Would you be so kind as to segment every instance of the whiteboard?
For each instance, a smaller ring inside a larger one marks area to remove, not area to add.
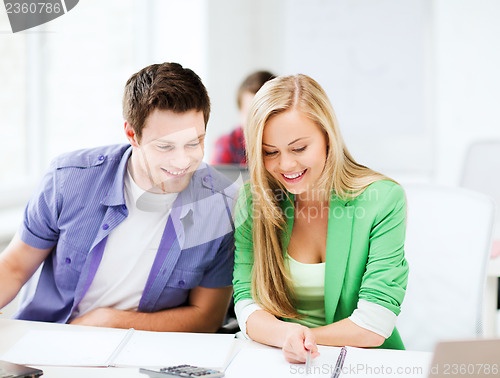
[[[432,175],[433,153],[433,140],[430,111],[432,103],[430,55],[431,48],[430,27],[430,6],[428,0],[291,0],[286,2],[285,43],[285,71],[290,74],[303,73],[313,77],[326,91],[333,105],[349,150],[359,162],[385,173],[427,175]]]

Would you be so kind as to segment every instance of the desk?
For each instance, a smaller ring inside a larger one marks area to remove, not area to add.
[[[12,347],[23,335],[32,330],[52,330],[56,331],[67,330],[73,332],[85,332],[95,328],[81,326],[36,322],[32,322],[7,319],[0,319],[0,356]],[[108,368],[74,367],[37,366],[44,371],[43,378],[90,378],[88,377],[105,378],[130,378],[134,377],[139,378],[147,378],[147,376],[139,373],[138,368]],[[226,377],[231,378],[254,377],[255,375],[250,371],[258,366],[259,371],[258,376],[261,378],[275,378],[275,374],[269,374],[276,366],[261,366],[266,363],[262,359],[251,364],[252,366],[244,365],[242,368],[240,360],[240,367],[227,372]],[[235,340],[235,347],[231,354],[234,356],[240,351],[264,351],[267,357],[275,356],[281,366],[283,361],[281,353],[278,349],[266,346],[247,340]],[[406,366],[413,362],[427,365],[430,360],[431,354],[420,355],[414,360],[413,353],[426,353],[424,352],[410,352],[398,351],[399,357],[403,356],[406,357]],[[378,378],[383,377],[380,373],[372,375]],[[274,362],[273,357],[267,360]],[[389,361],[401,363],[400,359],[397,361]],[[289,370],[288,364],[285,370]],[[424,375],[414,375],[420,377]],[[302,367],[305,365],[297,365]]]
[[[500,276],[500,257],[495,257],[497,258],[490,259],[488,263],[484,303],[483,309],[484,309],[483,319],[484,323],[484,333],[486,337],[497,337],[497,316],[498,310],[497,311],[498,292],[498,279]]]

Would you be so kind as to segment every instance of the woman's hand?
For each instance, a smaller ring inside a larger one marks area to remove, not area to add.
[[[297,324],[290,323],[283,343],[282,349],[286,360],[291,363],[302,363],[306,362],[309,349],[311,352],[311,358],[319,357],[319,354],[315,340],[315,338],[311,330],[307,327]]]

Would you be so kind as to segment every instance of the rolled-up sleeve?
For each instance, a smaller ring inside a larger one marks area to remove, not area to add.
[[[251,299],[242,299],[236,303],[235,308],[235,312],[238,322],[241,331],[245,338],[250,339],[246,331],[246,325],[247,321],[251,314],[258,310],[262,310],[262,308]]]
[[[383,306],[366,301],[360,300],[357,308],[349,318],[352,322],[361,327],[376,333],[387,339],[392,334],[396,321],[397,317],[394,313]]]
[[[391,311],[397,316],[400,312],[400,307],[404,298],[407,284],[409,268],[404,255],[404,246],[406,226],[406,202],[403,189],[398,185],[393,185],[389,192],[378,202],[379,210],[370,233],[368,259],[359,294],[359,299],[382,306]]]
[[[252,203],[250,195],[250,187],[248,184],[243,187],[240,190],[235,210],[235,255],[233,279],[234,293],[234,299],[236,304],[243,299],[252,299],[251,290],[251,285],[253,261],[253,243],[252,224],[253,220],[252,215]]]
[[[50,168],[41,181],[37,189],[30,199],[25,209],[23,220],[18,230],[18,233],[22,241],[35,248],[44,249],[50,248],[56,245],[59,235],[58,222],[58,195],[56,177],[57,171],[53,162]]]

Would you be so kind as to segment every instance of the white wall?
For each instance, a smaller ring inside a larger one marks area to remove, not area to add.
[[[341,130],[349,150],[359,162],[398,179],[409,175],[430,178],[434,162],[431,103],[433,94],[430,82],[432,68],[429,62],[432,55],[430,25],[430,0],[355,0],[333,0],[326,2],[322,0],[291,0],[287,2],[286,51],[286,70],[292,73],[300,72],[310,75],[320,83],[328,94],[337,114]]]
[[[496,48],[500,39],[500,0],[315,0],[136,0],[107,1],[107,13],[114,6],[118,8],[111,18],[101,12],[98,0],[86,0],[66,15],[23,34],[9,34],[6,14],[0,14],[0,50],[6,52],[0,56],[0,78],[9,77],[13,83],[0,95],[0,129],[7,131],[0,144],[6,166],[27,167],[34,183],[46,168],[49,159],[60,152],[99,144],[125,142],[122,131],[121,100],[124,82],[132,73],[148,64],[164,61],[178,61],[198,72],[209,89],[213,107],[208,129],[206,156],[209,161],[216,137],[231,130],[239,122],[235,98],[237,87],[247,74],[257,69],[268,69],[279,75],[302,67],[295,65],[297,56],[320,72],[305,67],[305,73],[311,73],[324,85],[345,66],[330,64],[324,56],[336,57],[344,28],[351,26],[351,40],[361,42],[359,52],[370,58],[376,52],[369,51],[369,34],[376,22],[361,22],[371,14],[365,8],[393,11],[388,5],[397,4],[397,14],[410,13],[422,3],[426,10],[421,28],[424,45],[420,62],[423,67],[423,133],[419,138],[400,137],[387,142],[387,133],[374,133],[360,143],[357,134],[352,132],[341,102],[363,89],[363,81],[356,81],[357,88],[340,89],[332,99],[349,147],[358,159],[390,175],[404,171],[442,183],[457,184],[467,144],[477,139],[500,138],[499,117],[496,110],[500,102],[500,49]],[[13,187],[13,172],[3,173],[0,169],[0,209],[12,203],[15,196],[25,198],[32,189]],[[343,19],[341,23],[321,12],[323,8],[346,14],[356,20]],[[297,41],[296,30],[310,32],[308,41]],[[313,34],[317,30],[335,31],[339,33],[330,42],[328,34]],[[392,154],[383,161],[375,159],[375,155],[390,149]],[[24,135],[32,135],[31,140],[23,146],[16,142]],[[297,5],[302,7],[304,15],[289,17]],[[13,48],[24,44],[28,39],[27,54]],[[413,160],[402,163],[404,153]],[[303,7],[314,3],[313,12]],[[367,112],[367,107],[359,106],[359,112]],[[36,76],[43,78],[34,86]],[[317,38],[324,42],[318,48]],[[365,147],[369,143],[375,147]]]
[[[467,146],[471,141],[483,139],[500,138],[500,47],[500,2],[496,0],[439,0],[434,2],[433,13],[434,36],[435,88],[436,92],[435,111],[437,167],[436,180],[441,183],[459,184],[460,172]]]
[[[371,148],[367,148],[347,132],[347,141],[352,140],[351,147],[362,162],[373,161],[376,166],[380,162],[369,155],[378,153],[377,149],[393,148],[393,158],[383,161],[380,169],[405,177],[404,166],[408,168],[410,180],[431,180],[444,184],[454,185],[458,184],[465,151],[469,143],[475,140],[489,138],[500,138],[499,117],[496,110],[500,104],[500,50],[498,45],[500,38],[500,0],[419,0],[408,2],[398,2],[398,13],[404,15],[406,3],[408,13],[421,2],[425,11],[421,30],[423,43],[421,60],[423,76],[422,95],[422,134],[416,138],[406,137],[395,138],[387,145],[387,134],[370,135]],[[250,1],[210,0],[208,10],[208,72],[206,81],[213,103],[213,110],[207,142],[209,156],[211,142],[219,135],[232,129],[237,122],[235,95],[237,87],[246,74],[255,69],[266,68],[282,74],[294,64],[285,59],[291,54],[287,49],[293,41],[288,38],[287,32],[292,25],[287,25],[287,12],[296,1]],[[325,4],[330,8],[339,5],[339,11],[352,11],[365,1],[333,0]],[[322,50],[311,53],[309,46],[303,46],[304,56],[302,60],[322,59],[324,54]],[[304,18],[305,26],[298,23],[296,27],[307,28],[307,22],[328,22],[323,16],[311,20]],[[377,0],[369,4],[374,7],[386,7],[392,0]],[[399,156],[406,154],[410,149],[412,153],[412,160],[402,165]],[[321,25],[310,24],[310,28],[322,29]],[[359,35],[367,35],[370,30],[360,30]],[[316,41],[311,37],[310,46],[318,46]],[[332,49],[332,45],[323,44],[322,49]],[[317,35],[324,42],[329,36]],[[323,72],[318,76],[327,77],[329,72]],[[338,117],[341,121],[344,115],[339,111]],[[322,2],[317,0],[314,4],[321,6]],[[349,24],[349,20],[344,20],[344,24]],[[328,51],[329,56],[336,52]],[[300,3],[303,8],[307,2]],[[409,82],[415,79],[408,77]]]
[[[210,0],[207,15],[207,46],[208,72],[205,82],[212,101],[212,112],[207,132],[206,147],[206,157],[208,161],[213,151],[212,146],[219,135],[229,132],[238,125],[239,120],[236,102],[237,88],[247,75],[256,70],[265,69],[279,75],[282,71],[284,53],[283,38],[284,24],[283,11],[287,0],[246,0],[242,1],[226,0]]]

